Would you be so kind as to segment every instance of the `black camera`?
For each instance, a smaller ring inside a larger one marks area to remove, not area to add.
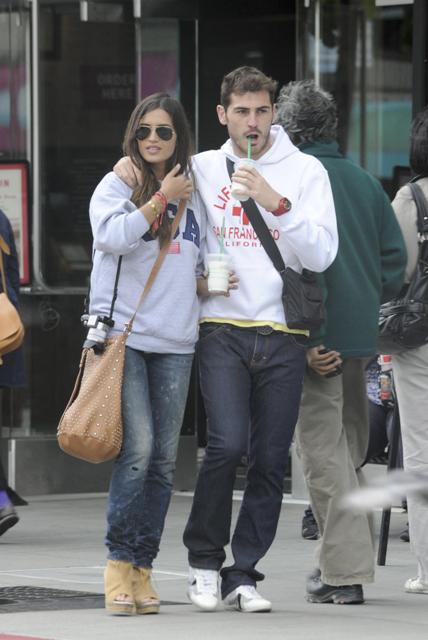
[[[80,318],[83,325],[89,328],[88,333],[83,345],[84,348],[92,348],[96,351],[103,351],[105,343],[109,331],[114,325],[114,321],[111,317],[94,315],[85,314]]]

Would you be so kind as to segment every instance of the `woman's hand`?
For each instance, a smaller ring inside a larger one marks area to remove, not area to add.
[[[170,201],[178,199],[188,199],[193,191],[193,185],[192,180],[188,178],[183,174],[178,174],[180,168],[180,164],[177,164],[162,180],[160,189],[164,194],[169,202]]]
[[[306,355],[308,366],[318,374],[324,376],[333,371],[342,363],[342,360],[339,352],[333,350],[322,353],[325,349],[324,345],[320,345],[308,349]]]
[[[277,209],[280,200],[283,196],[274,190],[265,179],[257,170],[255,167],[248,165],[243,165],[236,170],[232,176],[232,180],[243,185],[247,188],[249,195],[259,204],[268,211],[273,211]]]
[[[140,169],[134,164],[129,156],[124,156],[114,165],[113,170],[116,175],[131,188],[134,189],[138,186],[142,184],[142,173]]]

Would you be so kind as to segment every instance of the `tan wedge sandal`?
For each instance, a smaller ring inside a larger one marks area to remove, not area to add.
[[[105,605],[106,609],[109,614],[127,616],[136,614],[136,606],[133,594],[133,587],[132,583],[133,577],[133,566],[131,562],[108,560],[104,573],[105,595]]]
[[[133,567],[133,591],[135,599],[136,609],[137,614],[158,614],[160,607],[160,600],[159,596],[154,589],[151,582],[151,576],[152,570],[149,568],[145,568]]]

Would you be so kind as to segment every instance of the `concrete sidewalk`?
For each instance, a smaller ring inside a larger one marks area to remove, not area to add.
[[[304,599],[305,577],[314,565],[313,554],[316,543],[301,539],[300,527],[303,505],[285,498],[277,537],[267,557],[258,566],[268,576],[260,586],[260,592],[274,603],[271,614],[246,614],[224,610],[208,613],[198,611],[188,602],[185,594],[187,569],[186,552],[180,540],[191,502],[191,496],[177,493],[173,498],[155,571],[156,583],[164,603],[160,615],[123,618],[107,616],[102,607],[102,576],[105,554],[103,543],[105,496],[53,496],[30,499],[30,505],[19,510],[21,521],[0,539],[0,640],[12,635],[53,640],[174,639],[263,639],[278,638],[292,640],[351,640],[359,638],[366,640],[414,640],[428,637],[428,596],[404,594],[403,581],[415,574],[415,563],[407,543],[402,542],[398,536],[406,521],[406,513],[393,513],[386,566],[377,568],[377,581],[365,588],[366,604],[362,606],[309,605]],[[235,503],[235,515],[239,506],[239,494]]]

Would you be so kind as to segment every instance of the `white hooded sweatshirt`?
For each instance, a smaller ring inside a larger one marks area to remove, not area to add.
[[[210,296],[202,301],[201,320],[225,321],[277,325],[286,330],[286,321],[281,300],[282,294],[282,280],[257,237],[243,210],[240,202],[233,199],[230,194],[230,179],[226,164],[226,156],[233,161],[237,161],[230,138],[220,149],[199,153],[193,159],[197,186],[205,206],[208,220],[207,225],[206,252],[219,252],[219,238],[224,217],[225,223],[224,250],[232,259],[233,268],[240,280],[238,289],[230,292],[230,297],[220,296]],[[334,261],[338,247],[338,238],[333,198],[327,172],[317,159],[303,153],[292,144],[282,127],[275,125],[271,128],[272,146],[257,161],[256,167],[273,189],[293,203],[291,211],[278,217],[259,206],[260,211],[276,242],[286,265],[299,272],[304,268],[321,273]]]

